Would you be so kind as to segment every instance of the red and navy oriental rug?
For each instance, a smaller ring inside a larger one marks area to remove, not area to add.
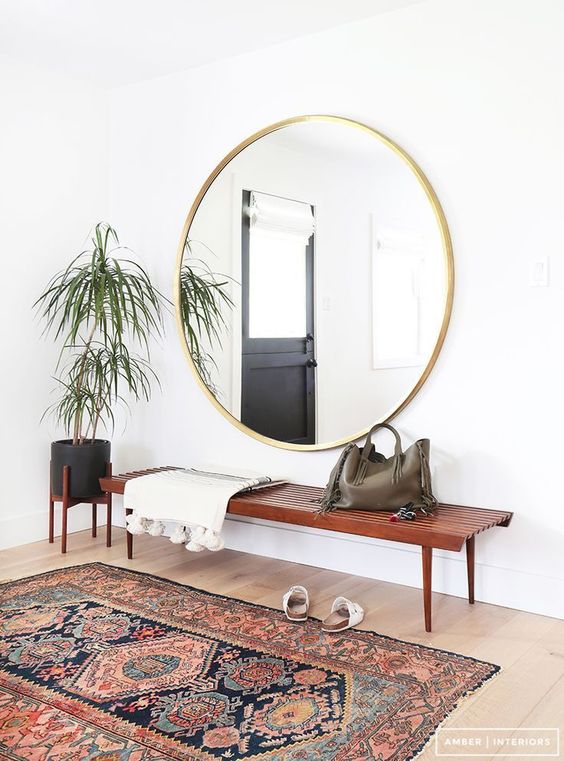
[[[215,595],[152,576],[99,564],[88,564],[0,585],[0,758],[33,761],[138,761],[243,759],[269,761],[362,761],[369,759],[406,761],[418,752],[462,697],[480,686],[498,670],[496,666],[456,654],[396,640],[370,632],[348,631],[338,635],[323,634],[316,619],[303,624],[291,623],[278,611]]]

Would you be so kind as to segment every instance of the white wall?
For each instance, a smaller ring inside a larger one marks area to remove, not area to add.
[[[39,423],[43,411],[52,401],[49,392],[58,354],[51,341],[40,340],[40,328],[32,312],[31,306],[51,276],[66,265],[71,257],[81,251],[90,228],[107,215],[108,97],[106,93],[59,75],[53,75],[0,57],[0,140],[0,218],[2,261],[1,325],[2,371],[0,375],[0,397],[3,403],[1,452],[2,480],[0,503],[0,548],[46,537],[50,440],[62,436],[54,425]],[[86,527],[90,508],[76,507],[69,516],[69,530]]]
[[[354,117],[390,134],[421,163],[441,199],[453,233],[458,282],[450,333],[433,375],[413,404],[395,421],[407,441],[426,434],[432,439],[437,493],[445,501],[513,509],[517,515],[511,528],[490,531],[477,541],[478,599],[564,617],[564,525],[559,472],[562,431],[562,327],[564,316],[564,227],[562,223],[563,130],[564,112],[561,77],[564,66],[564,6],[557,0],[430,0],[390,14],[217,64],[113,92],[111,216],[138,249],[154,259],[163,288],[172,282],[177,242],[187,210],[210,169],[239,141],[262,126],[293,114],[324,112]],[[164,379],[164,395],[138,417],[117,447],[124,466],[223,458],[283,473],[298,481],[323,484],[338,452],[292,453],[263,446],[231,427],[204,399],[189,372],[173,328],[158,360]],[[291,530],[257,528],[231,522],[226,533],[231,546],[419,586],[419,558],[415,551],[368,542],[343,542]],[[437,562],[435,589],[464,595],[463,556]],[[537,290],[528,286],[529,261],[537,255],[551,254],[551,287]]]

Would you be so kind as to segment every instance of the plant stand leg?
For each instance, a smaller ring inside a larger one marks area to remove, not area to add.
[[[133,557],[133,535],[128,531],[126,526],[127,555],[127,558],[131,560]],[[133,510],[127,507],[125,511],[126,517],[131,514],[132,514]]]
[[[52,489],[52,479],[50,474],[49,493],[49,543],[54,543],[54,505]],[[51,467],[50,472],[51,474]]]
[[[64,555],[67,551],[67,521],[69,505],[69,493],[70,467],[66,464],[63,468],[63,477],[62,522],[61,551]]]
[[[52,499],[50,499],[49,504],[49,543],[54,543],[54,503]]]
[[[92,537],[96,538],[97,534],[97,504],[93,502],[92,507]]]
[[[468,588],[468,599],[470,604],[474,604],[475,601],[474,594],[475,558],[475,537],[473,536],[466,539],[466,554],[467,566]]]
[[[432,616],[432,547],[422,546],[423,585],[424,614],[425,622],[425,628],[426,632],[431,632]]]
[[[109,548],[112,544],[112,492],[106,492],[107,508],[106,540],[106,546]],[[106,477],[112,477],[112,466],[111,462],[106,463]]]

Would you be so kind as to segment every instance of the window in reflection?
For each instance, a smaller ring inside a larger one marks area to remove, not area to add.
[[[260,193],[251,192],[249,244],[249,338],[303,337],[307,334],[306,289],[306,249],[314,229],[314,217],[309,204]]]

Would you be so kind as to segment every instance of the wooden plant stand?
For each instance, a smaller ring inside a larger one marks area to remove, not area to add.
[[[67,526],[68,510],[77,504],[92,504],[92,537],[97,537],[97,506],[104,503],[107,507],[106,532],[106,546],[111,548],[112,493],[108,491],[98,495],[79,497],[75,498],[70,496],[70,466],[66,465],[63,468],[63,495],[54,495],[52,488],[52,482],[50,477],[49,498],[49,542],[54,543],[54,502],[62,502],[61,552],[65,554],[67,550]],[[106,478],[112,478],[112,463],[106,463]]]

